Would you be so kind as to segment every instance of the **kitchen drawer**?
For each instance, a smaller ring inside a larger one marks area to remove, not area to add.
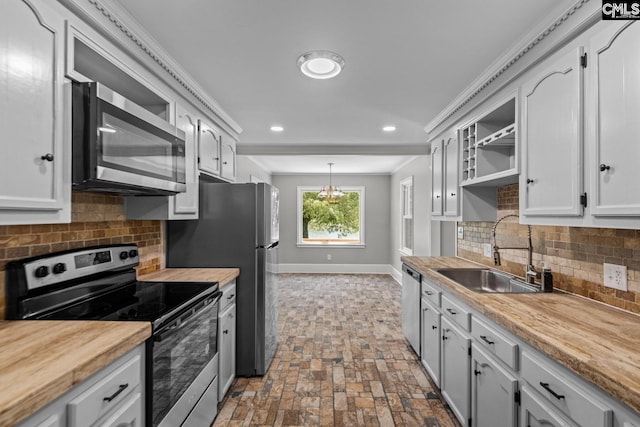
[[[95,427],[142,427],[142,402],[141,393],[138,391],[131,396],[127,401],[123,402],[115,412],[105,420]]]
[[[532,426],[571,427],[577,427],[571,422],[566,420],[559,414],[541,397],[534,391],[529,389],[527,386],[522,386],[521,392],[520,416],[521,414],[520,426]]]
[[[521,375],[533,388],[579,425],[583,427],[608,427],[612,426],[613,413],[612,409],[596,398],[590,395],[583,387],[562,375],[547,362],[542,361],[523,350],[521,361]]]
[[[471,313],[470,313],[460,305],[449,298],[443,295],[441,301],[442,313],[467,332],[470,331],[470,325]]]
[[[442,294],[440,290],[425,281],[422,281],[421,290],[422,296],[429,300],[435,307],[441,307],[441,296]]]
[[[500,333],[493,327],[483,322],[476,317],[471,318],[472,328],[471,334],[478,344],[485,350],[491,353],[516,372],[518,369],[518,344],[512,341]]]
[[[236,281],[234,280],[233,282],[229,283],[219,289],[223,294],[220,301],[219,313],[222,313],[226,308],[230,306],[236,302]]]
[[[72,400],[67,404],[68,416],[68,427],[81,427],[91,425],[97,420],[113,408],[119,406],[121,401],[134,389],[140,384],[141,370],[141,357],[137,353],[91,387]]]

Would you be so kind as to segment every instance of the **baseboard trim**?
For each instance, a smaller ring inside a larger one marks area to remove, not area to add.
[[[394,269],[391,265],[387,264],[278,264],[278,273],[349,273],[372,274],[388,274],[393,276],[396,281]]]

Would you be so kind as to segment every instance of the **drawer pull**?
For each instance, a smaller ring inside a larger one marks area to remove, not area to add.
[[[488,339],[487,336],[485,336],[481,335],[480,338],[488,344],[493,346],[494,342]]]
[[[128,387],[128,383],[126,384],[121,384],[116,392],[114,392],[111,396],[103,398],[104,401],[110,402],[113,400]]]
[[[560,400],[560,399],[564,399],[566,397],[564,395],[560,395],[551,389],[548,383],[540,382],[539,384],[547,391],[557,399]]]
[[[236,294],[230,294],[227,298],[228,300],[232,299],[235,295]]]
[[[450,313],[452,315],[456,315],[457,313],[457,312],[449,308],[447,308],[446,311]]]
[[[425,291],[424,293],[428,296],[432,296],[433,294],[433,292],[429,291]]]

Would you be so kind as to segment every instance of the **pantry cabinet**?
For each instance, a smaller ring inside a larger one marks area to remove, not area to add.
[[[70,85],[64,81],[64,16],[57,3],[41,0],[4,0],[0,17],[0,39],[2,43],[2,53],[0,60],[0,136],[6,150],[0,162],[0,224],[62,223],[70,221],[70,143],[65,143],[69,138],[70,129],[64,119],[70,111]]]
[[[544,68],[522,86],[523,113],[522,140],[523,153],[522,172],[520,179],[521,199],[521,213],[528,216],[544,215],[563,216],[581,216],[583,207],[580,202],[583,187],[582,182],[582,159],[583,153],[582,130],[583,74],[581,63],[584,48],[580,47],[566,52]]]
[[[588,134],[593,136],[594,159],[587,165],[587,173],[591,178],[593,190],[592,206],[592,215],[619,215],[623,216],[640,215],[640,169],[637,164],[640,154],[640,145],[637,141],[640,130],[640,53],[640,25],[635,21],[606,25],[590,39],[587,65],[589,96],[586,111],[588,119]]]

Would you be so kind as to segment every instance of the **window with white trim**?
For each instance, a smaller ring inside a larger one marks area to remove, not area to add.
[[[413,255],[413,245],[414,247],[413,237],[413,175],[400,182],[400,200],[401,198],[400,215],[401,220],[400,229],[400,251],[405,254],[409,255]]]
[[[321,191],[321,187],[297,187],[297,221],[298,225],[297,242],[298,246],[319,246],[323,245],[346,246],[364,246],[364,199],[365,191],[364,187],[340,187],[344,195],[335,201],[331,202],[318,198],[317,194]]]

